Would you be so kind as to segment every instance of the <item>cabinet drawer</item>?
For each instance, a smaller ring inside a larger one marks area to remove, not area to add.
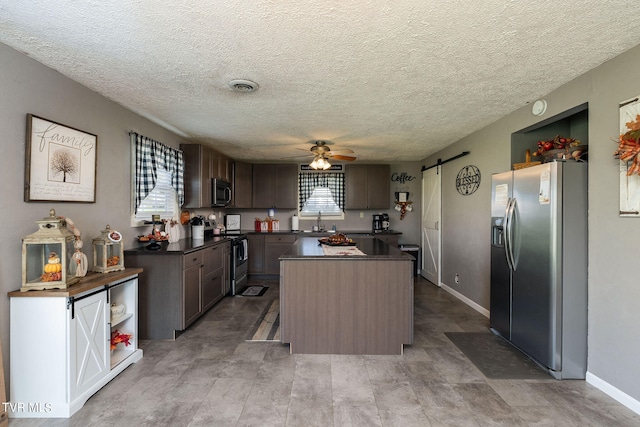
[[[281,235],[266,235],[265,238],[265,243],[294,243],[296,240],[296,236],[292,234],[285,234]]]
[[[202,250],[203,256],[204,274],[207,275],[223,267],[224,251],[229,249],[228,244],[219,244]]]
[[[202,251],[198,251],[187,254],[184,255],[183,264],[183,269],[187,269],[196,265],[201,265],[202,263]]]

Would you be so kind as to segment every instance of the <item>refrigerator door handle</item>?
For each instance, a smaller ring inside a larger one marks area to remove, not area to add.
[[[514,216],[517,204],[516,197],[510,199],[507,208],[505,228],[505,250],[509,267],[512,271],[516,271],[516,268],[513,249]]]
[[[509,197],[505,210],[505,214],[503,222],[504,238],[504,244],[505,256],[508,268],[512,271],[512,268],[509,256],[509,237],[508,233],[509,221],[509,215],[510,207],[512,199]]]

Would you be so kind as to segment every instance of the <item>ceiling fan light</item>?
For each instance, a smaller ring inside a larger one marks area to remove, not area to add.
[[[328,169],[332,166],[324,156],[316,156],[309,166],[313,169],[316,170],[320,169],[321,170],[326,170]]]

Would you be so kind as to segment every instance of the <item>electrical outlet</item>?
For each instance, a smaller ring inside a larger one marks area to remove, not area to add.
[[[458,284],[459,284],[460,280],[459,274],[457,273],[456,272],[455,279],[455,283]]]

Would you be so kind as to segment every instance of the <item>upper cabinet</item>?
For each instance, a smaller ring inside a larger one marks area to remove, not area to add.
[[[390,165],[386,164],[345,164],[346,179],[345,184],[346,198],[345,209],[388,209],[390,206]]]
[[[231,182],[232,160],[229,158],[202,144],[181,144],[179,149],[183,150],[185,166],[184,176],[185,194],[184,208],[202,208],[211,206],[211,179],[216,178]]]
[[[234,189],[232,202],[232,206],[236,208],[252,208],[252,186],[253,182],[252,169],[252,164],[243,162],[236,161],[233,166],[233,187]]]
[[[253,164],[252,173],[253,186],[252,189],[252,208],[266,208],[275,207],[281,209],[295,209],[297,206],[297,178],[298,168],[297,164]]]

